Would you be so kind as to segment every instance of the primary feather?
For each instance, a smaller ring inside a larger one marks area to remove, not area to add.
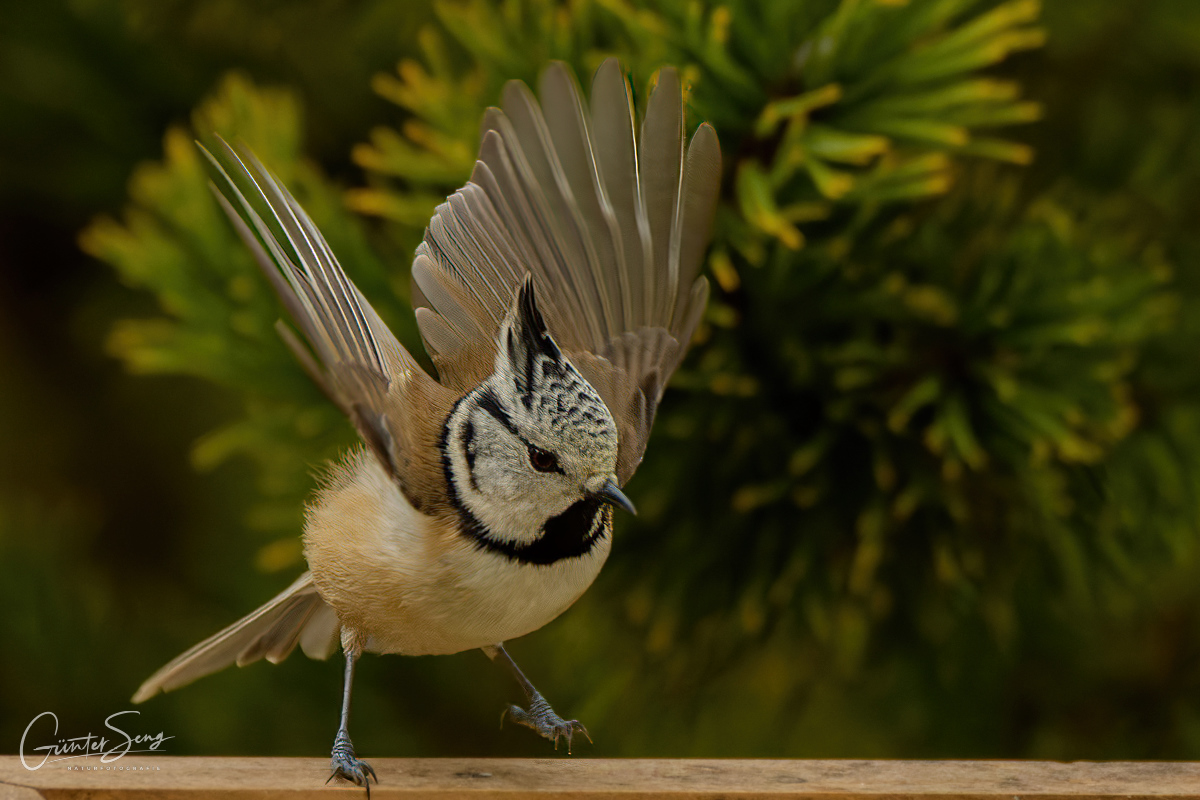
[[[227,161],[240,180],[252,188],[257,202],[264,206],[284,237],[282,242],[219,160],[204,151],[225,181],[241,213],[219,191],[215,194],[311,347],[312,354],[283,327],[284,338],[312,377],[350,418],[369,447],[416,507],[434,511],[444,503],[444,491],[434,454],[441,424],[438,411],[445,415],[457,397],[432,379],[403,347],[347,276],[311,218],[249,151],[237,152],[222,141]]]

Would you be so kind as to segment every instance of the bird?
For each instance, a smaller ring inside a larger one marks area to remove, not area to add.
[[[503,643],[533,632],[565,612],[591,585],[610,553],[614,508],[637,513],[623,488],[640,464],[664,389],[687,351],[707,303],[709,282],[699,273],[712,229],[721,181],[721,150],[714,127],[702,121],[688,141],[682,81],[673,66],[660,67],[638,131],[629,80],[615,57],[596,69],[587,104],[571,67],[552,61],[539,76],[539,100],[521,80],[505,83],[500,104],[483,115],[478,156],[468,182],[436,208],[411,263],[413,313],[437,377],[422,369],[346,274],[322,234],[291,194],[245,145],[202,148],[222,186],[213,192],[292,319],[275,327],[311,378],[354,424],[362,442],[329,466],[306,510],[302,542],[308,570],[265,605],[178,656],[147,679],[132,698],[136,704],[235,663],[280,662],[298,646],[310,657],[327,658],[340,646],[344,656],[343,697],[329,775],[367,788],[378,775],[356,753],[348,731],[355,664],[362,654],[443,655],[478,649],[511,673],[525,695],[527,706],[509,705],[504,715],[555,743],[588,733],[579,721],[560,718],[509,655]]]

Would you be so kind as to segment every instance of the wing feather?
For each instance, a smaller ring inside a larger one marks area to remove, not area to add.
[[[641,185],[649,222],[655,268],[644,275],[643,290],[645,294],[646,314],[638,323],[648,326],[660,321],[669,295],[673,299],[678,288],[678,261],[672,257],[672,247],[681,231],[675,225],[679,202],[683,157],[683,112],[679,79],[674,69],[664,68],[659,71],[658,82],[648,101],[642,128],[640,162]]]
[[[620,304],[619,276],[625,269],[619,226],[598,171],[589,130],[575,77],[560,61],[551,64],[543,73],[540,85],[545,121],[561,171],[560,184],[564,184],[563,193],[573,206],[576,224],[579,228],[588,253],[587,263],[594,301],[600,316],[600,337],[589,342],[591,349],[599,348],[614,332],[622,329],[623,322]]]
[[[442,475],[432,456],[425,452],[435,442],[441,419],[457,397],[424,372],[346,275],[323,236],[293,197],[248,150],[236,150],[221,140],[225,163],[203,150],[223,180],[228,197],[214,186],[214,193],[313,351],[309,352],[295,335],[285,334],[283,338],[318,385],[348,415],[368,445],[417,509],[445,503]],[[263,206],[283,236],[282,241],[257,208]],[[253,203],[231,175],[230,170],[252,191]],[[482,332],[474,318],[467,316],[474,336]]]
[[[634,292],[633,286],[643,286],[647,270],[653,263],[649,222],[639,188],[638,162],[633,113],[628,86],[616,60],[609,59],[601,66],[594,81],[591,99],[591,112],[595,157],[617,225],[620,266],[616,274],[618,299],[621,312],[620,330],[628,330],[645,317],[643,292]]]
[[[525,180],[530,179],[530,173],[519,168],[522,158],[510,154],[498,127],[487,129],[481,145],[480,156],[468,187],[474,185],[482,189],[513,240],[518,260],[514,268],[514,280],[505,287],[514,292],[531,264],[540,264],[543,292],[538,304],[551,318],[570,319],[565,310],[583,306],[586,300],[579,290],[561,244],[556,242],[552,223],[544,206],[544,194],[535,188],[527,192]],[[582,347],[583,327],[577,325],[564,332],[563,344]],[[500,114],[498,108],[488,113]],[[502,125],[507,125],[507,120],[501,120]]]
[[[711,231],[721,179],[721,154],[715,130],[706,122],[699,126],[688,147],[678,215],[675,224],[679,246],[677,257],[680,289],[685,289],[672,298],[675,304],[672,316],[676,323],[672,330],[678,333],[694,330],[695,325],[685,326],[689,317],[687,306],[695,298],[697,274]]]
[[[572,188],[568,183],[541,110],[527,86],[519,81],[509,81],[504,90],[504,117],[511,121],[511,126],[502,126],[501,135],[524,191],[536,205],[537,221],[546,226],[547,240],[554,252],[554,265],[567,288],[575,330],[584,347],[603,340],[602,301],[599,296],[600,286],[596,280],[598,254],[586,232]],[[511,133],[506,137],[504,127],[510,127]]]

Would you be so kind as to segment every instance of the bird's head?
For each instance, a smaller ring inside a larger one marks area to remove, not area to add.
[[[529,542],[542,535],[548,522],[583,503],[599,507],[604,504],[635,510],[618,486],[615,474],[618,450],[617,430],[612,415],[599,395],[563,354],[548,331],[537,305],[531,277],[525,278],[498,333],[493,375],[458,403],[445,425],[443,460],[454,497],[496,537],[511,542]]]

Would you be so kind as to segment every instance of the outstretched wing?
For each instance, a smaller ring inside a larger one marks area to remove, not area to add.
[[[321,233],[293,197],[247,149],[235,150],[221,140],[227,167],[205,149],[204,153],[223,178],[237,208],[214,186],[218,199],[308,343],[308,348],[281,322],[278,331],[317,384],[348,415],[367,444],[416,508],[428,510],[445,502],[441,467],[436,458],[441,424],[457,396],[424,372],[346,275]],[[282,242],[229,173],[236,175],[283,234]]]
[[[525,84],[514,80],[505,87],[502,109],[490,109],[484,119],[480,154],[470,181],[438,208],[413,261],[414,300],[420,329],[443,382],[464,391],[490,375],[497,331],[524,275],[530,271],[551,332],[571,360],[603,397],[619,427],[618,477],[623,485],[640,463],[655,411],[668,379],[682,359],[707,300],[707,280],[696,275],[708,240],[720,182],[721,151],[713,127],[702,123],[685,151],[682,91],[676,71],[662,68],[637,138],[629,89],[616,59],[608,60],[597,70],[587,108],[571,70],[557,61],[541,75],[541,107]]]

